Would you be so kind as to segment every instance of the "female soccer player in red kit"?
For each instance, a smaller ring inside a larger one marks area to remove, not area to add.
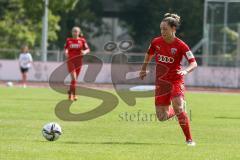
[[[151,60],[153,56],[155,56],[156,66],[156,78],[155,82],[156,86],[155,93],[155,104],[157,116],[160,121],[164,121],[176,115],[178,119],[180,125],[186,138],[186,143],[191,146],[195,146],[195,142],[192,139],[190,128],[190,124],[189,119],[183,107],[184,101],[184,76],[193,71],[197,66],[194,56],[187,45],[181,40],[175,36],[176,30],[180,24],[180,17],[175,14],[166,13],[160,25],[161,36],[154,38],[151,43],[147,53],[145,56],[144,64],[142,66],[140,74],[140,78],[143,79],[146,75],[146,69],[148,64]],[[183,58],[184,57],[188,60],[189,64],[185,69],[182,69],[180,64]]]
[[[90,50],[87,43],[85,39],[82,35],[81,29],[78,27],[73,27],[72,32],[72,38],[67,38],[65,46],[64,45],[65,51],[65,55],[67,59],[67,62],[68,70],[71,75],[71,82],[70,87],[68,92],[68,96],[69,100],[74,101],[72,100],[77,100],[76,93],[76,84],[78,76],[79,76],[82,64],[82,60],[83,56],[84,55],[90,52]]]

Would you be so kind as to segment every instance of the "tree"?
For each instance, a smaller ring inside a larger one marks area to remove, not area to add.
[[[188,43],[191,47],[195,44],[201,39],[202,35],[203,10],[203,0],[196,0],[192,1],[186,0],[150,0],[152,1],[146,0],[134,0],[130,3],[126,0],[122,3],[126,3],[123,6],[124,14],[121,15],[121,19],[125,22],[123,26],[128,28],[130,34],[134,40],[137,45],[136,49],[140,51],[144,51],[147,49],[147,45],[149,45],[151,38],[155,37],[160,34],[159,25],[165,13],[170,12],[179,14],[182,18],[182,23],[178,32],[177,31],[178,36]],[[146,43],[147,40],[149,43]]]
[[[73,26],[79,26],[84,34],[84,36],[88,38],[90,37],[95,38],[93,37],[99,36],[104,33],[104,28],[102,20],[103,14],[103,9],[101,0],[90,0],[92,1],[86,0],[79,0],[75,5],[73,10],[68,11],[70,12],[66,12],[63,10],[59,10],[57,14],[61,17],[60,23],[61,29],[58,33],[58,37],[59,37],[58,41],[54,44],[60,48],[63,48],[64,43],[67,37],[71,36],[71,30]],[[91,46],[91,50],[94,50],[94,46]],[[91,45],[91,43],[89,40],[89,44]]]
[[[1,1],[0,14],[0,47],[5,48],[19,48],[23,44],[27,44],[33,47],[39,47],[41,42],[42,23],[43,9],[44,11],[43,0],[10,0],[8,1]],[[64,9],[66,12],[73,8],[77,1],[78,0],[65,0],[63,1],[50,1],[49,8],[49,26],[48,39],[50,43],[58,39],[57,31],[61,30],[59,24],[60,18],[61,17],[55,14],[55,13],[60,10]]]

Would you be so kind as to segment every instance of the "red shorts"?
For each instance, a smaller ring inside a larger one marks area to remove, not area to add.
[[[67,61],[67,65],[69,73],[76,72],[77,76],[79,75],[82,65],[82,56],[76,56],[74,57],[69,57],[69,59]]]
[[[171,82],[163,81],[157,84],[156,83],[155,96],[155,106],[167,106],[171,104],[171,102],[172,98],[176,97],[181,96],[184,98],[184,89],[185,91],[184,82],[182,81]]]

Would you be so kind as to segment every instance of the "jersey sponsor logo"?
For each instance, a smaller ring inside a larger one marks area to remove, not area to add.
[[[177,50],[176,48],[171,48],[171,54],[174,55],[176,54]]]
[[[167,63],[171,63],[169,64],[174,63],[174,58],[162,55],[158,55],[158,59],[156,59],[160,62]]]
[[[70,48],[75,49],[81,48],[80,47],[80,45],[78,44],[72,44],[71,43]]]
[[[186,52],[187,59],[191,59],[195,57],[194,56],[192,52],[191,51],[187,51],[189,52]]]

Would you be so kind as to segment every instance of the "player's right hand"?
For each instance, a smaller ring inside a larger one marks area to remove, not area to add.
[[[144,78],[147,74],[146,70],[141,70],[139,74],[139,78],[143,80]]]
[[[68,54],[65,54],[65,58],[68,59]]]

